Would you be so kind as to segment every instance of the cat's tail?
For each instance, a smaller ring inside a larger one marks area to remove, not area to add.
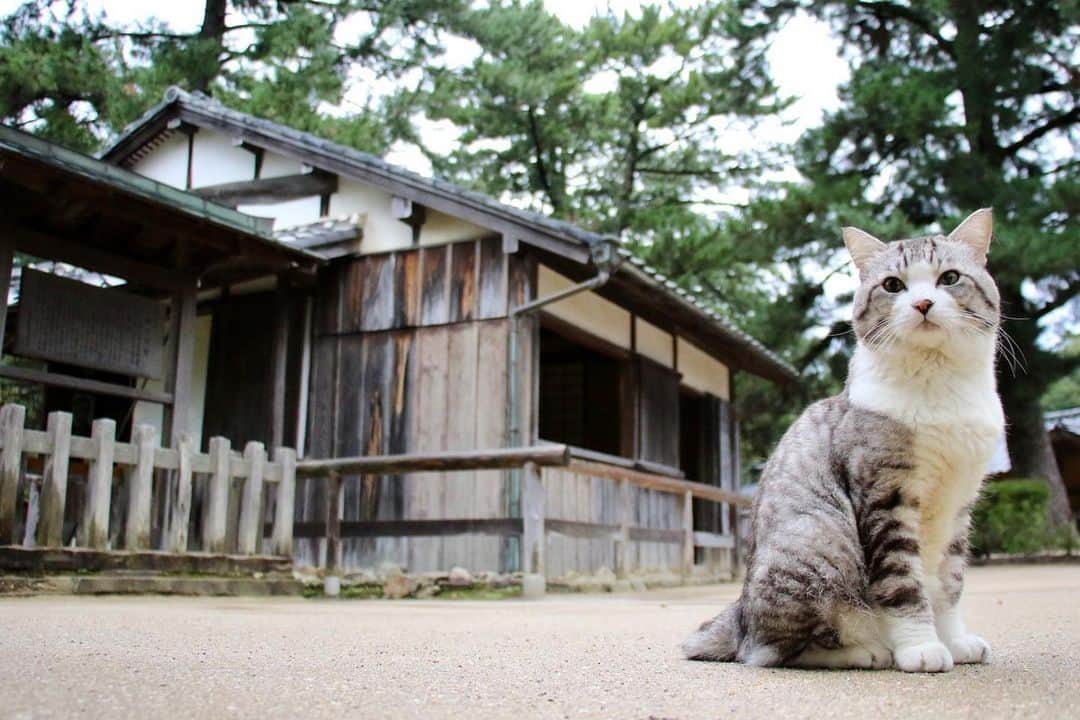
[[[730,662],[735,661],[741,637],[741,602],[737,601],[713,618],[705,622],[682,644],[681,648],[687,658],[691,660]]]

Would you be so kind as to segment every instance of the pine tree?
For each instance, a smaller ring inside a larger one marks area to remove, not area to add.
[[[842,107],[802,140],[796,160],[808,182],[787,196],[767,201],[766,210],[789,221],[808,216],[821,234],[842,224],[863,225],[885,237],[912,230],[946,230],[974,208],[993,206],[997,229],[989,266],[1001,290],[1007,335],[999,371],[999,387],[1008,420],[1007,439],[1015,476],[1040,478],[1050,485],[1052,518],[1061,524],[1070,520],[1068,503],[1043,424],[1040,399],[1049,383],[1080,365],[1080,359],[1050,352],[1039,344],[1041,320],[1080,296],[1080,167],[1074,153],[1080,130],[1080,78],[1075,63],[1080,37],[1080,7],[1075,2],[943,0],[931,2],[808,0],[800,2],[744,2],[745,15],[771,27],[800,10],[827,21],[843,41],[852,76],[841,90]],[[778,245],[813,250],[802,234]]]

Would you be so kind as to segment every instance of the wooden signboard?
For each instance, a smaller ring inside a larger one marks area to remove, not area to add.
[[[164,306],[156,301],[115,289],[94,287],[78,281],[24,268],[22,272],[19,297],[19,312],[14,351],[16,355],[145,378],[160,379],[163,374],[163,358]]]

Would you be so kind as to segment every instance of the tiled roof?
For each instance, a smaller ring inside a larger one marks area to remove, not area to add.
[[[170,88],[164,100],[127,128],[113,144],[102,153],[102,157],[117,162],[124,162],[154,140],[153,136],[140,138],[140,134],[157,120],[162,119],[174,104],[191,113],[194,123],[201,119],[219,126],[253,132],[310,155],[312,164],[318,166],[320,160],[331,163],[347,175],[350,170],[363,179],[414,189],[451,202],[465,212],[478,212],[491,219],[508,221],[518,228],[527,228],[576,248],[579,262],[587,260],[595,249],[605,244],[618,247],[618,240],[542,214],[510,206],[491,197],[436,178],[425,177],[367,153],[267,120],[234,110],[204,95]],[[620,247],[616,253],[622,262],[619,272],[625,272],[641,283],[673,299],[684,310],[709,323],[716,334],[754,356],[759,363],[769,368],[769,375],[790,380],[799,377],[794,368],[754,338],[723,318],[692,294]],[[326,240],[327,246],[351,238],[343,237],[352,230],[338,223],[349,221],[330,220],[275,233],[275,237],[290,245],[318,251],[320,243]]]
[[[359,241],[362,236],[363,215],[355,214],[338,218],[324,218],[311,223],[275,230],[274,237],[277,241],[289,246],[314,252],[325,258],[329,259],[357,252],[359,248]]]

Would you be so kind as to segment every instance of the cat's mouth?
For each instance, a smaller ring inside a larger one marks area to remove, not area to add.
[[[924,317],[915,327],[916,330],[925,331],[937,330],[941,329],[941,326],[929,319]]]

